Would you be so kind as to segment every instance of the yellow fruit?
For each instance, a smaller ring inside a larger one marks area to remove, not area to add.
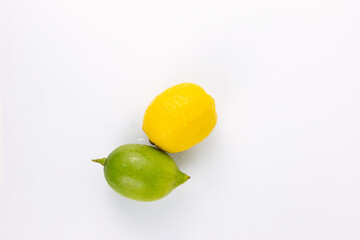
[[[209,95],[198,85],[191,83],[182,83],[166,90],[155,98],[148,107],[145,113],[143,121],[143,129],[149,138],[151,142],[164,151],[171,153],[181,152],[190,148],[200,142],[208,136],[216,125],[217,117],[214,99]]]

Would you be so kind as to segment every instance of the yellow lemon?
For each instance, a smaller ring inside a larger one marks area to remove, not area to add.
[[[215,101],[210,95],[206,93],[204,89],[197,85],[192,83],[182,83],[167,89],[155,98],[148,107],[145,113],[143,121],[143,129],[149,138],[151,142],[164,151],[171,153],[181,152],[190,148],[205,139],[215,127],[217,120],[217,116],[215,108]]]

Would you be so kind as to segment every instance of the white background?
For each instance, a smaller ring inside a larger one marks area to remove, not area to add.
[[[48,239],[122,239],[126,240],[149,239],[159,240],[226,239],[261,240],[360,240],[360,8],[359,0],[277,0],[213,1],[187,0],[183,1],[61,0],[0,0],[0,55],[2,150],[0,165],[0,240]],[[190,180],[160,201],[147,203],[133,201],[116,194],[106,183],[101,166],[91,162],[92,158],[104,157],[120,145],[128,143],[149,143],[141,129],[143,113],[152,99],[163,90],[180,82],[194,82],[199,84],[215,98],[218,112],[218,124],[210,136],[200,144],[185,152],[173,155],[180,169],[191,176]]]

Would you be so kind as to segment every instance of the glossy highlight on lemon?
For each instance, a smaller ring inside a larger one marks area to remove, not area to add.
[[[181,152],[190,148],[205,139],[215,127],[217,120],[217,115],[215,107],[215,100],[201,87],[193,83],[183,83],[174,86],[166,90],[157,96],[151,103],[146,110],[143,121],[143,129],[152,143],[162,150],[171,153]]]

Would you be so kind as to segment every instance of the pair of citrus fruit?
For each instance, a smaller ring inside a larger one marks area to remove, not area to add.
[[[143,129],[149,138],[150,142],[158,148],[139,144],[129,144],[121,146],[114,150],[107,158],[97,159],[92,161],[100,163],[104,166],[105,177],[109,185],[118,193],[128,198],[140,201],[153,201],[161,198],[169,194],[172,190],[186,181],[190,178],[189,176],[179,170],[172,158],[164,152],[173,153],[180,152],[188,149],[200,142],[208,136],[216,125],[217,119],[214,100],[204,89],[197,85],[192,83],[184,83],[172,87],[159,94],[150,104],[145,113],[143,121]]]

